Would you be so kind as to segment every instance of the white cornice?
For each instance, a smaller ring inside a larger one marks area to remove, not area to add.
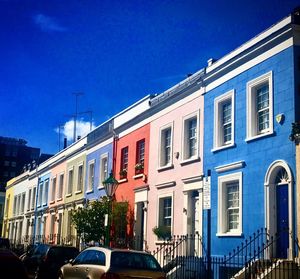
[[[216,172],[219,173],[223,172],[237,169],[242,168],[245,166],[245,161],[237,161],[239,162],[235,162],[228,164],[224,165],[215,167]]]
[[[174,181],[168,181],[170,182],[166,182],[158,184],[155,185],[157,189],[165,188],[170,187],[172,187],[176,185],[176,182]]]
[[[210,66],[206,68],[206,73],[208,73],[212,71],[223,64],[227,62],[231,59],[243,52],[269,36],[287,25],[291,23],[291,16],[288,16],[276,24],[275,24],[266,30],[256,36],[252,39],[245,43],[241,46],[234,50],[217,61]]]

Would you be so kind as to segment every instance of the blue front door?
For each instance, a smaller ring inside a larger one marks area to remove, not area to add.
[[[289,246],[289,232],[288,211],[288,186],[286,185],[277,185],[276,190],[277,213],[277,234],[276,253],[276,257],[279,258],[287,258],[287,250]]]

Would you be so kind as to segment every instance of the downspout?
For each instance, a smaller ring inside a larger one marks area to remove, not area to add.
[[[36,231],[37,215],[37,206],[38,200],[39,186],[40,178],[38,176],[38,167],[37,165],[36,170],[37,183],[36,190],[36,197],[34,211],[34,220],[33,227],[34,225],[33,234],[33,244],[37,243],[36,242]]]

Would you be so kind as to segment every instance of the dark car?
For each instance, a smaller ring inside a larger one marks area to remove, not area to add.
[[[8,238],[4,238],[0,237],[0,248],[10,249],[10,243]]]
[[[18,257],[18,256],[11,251],[6,249],[1,248],[0,251],[0,270],[1,278],[13,278],[24,279],[28,279],[27,273],[25,268],[22,262]]]
[[[22,256],[22,260],[25,265],[27,269],[28,274],[30,278],[57,278],[58,272],[61,266],[65,264],[65,262],[76,257],[79,253],[78,249],[74,247],[70,246],[66,246],[43,244],[39,244],[33,251],[29,252],[31,254],[24,256]]]

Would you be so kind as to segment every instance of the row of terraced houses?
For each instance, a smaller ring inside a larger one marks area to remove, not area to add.
[[[270,252],[274,258],[293,258],[297,250],[296,238],[299,234],[300,217],[298,211],[300,204],[297,176],[297,145],[290,138],[292,124],[300,120],[300,13],[295,11],[290,15],[218,60],[209,59],[207,66],[164,92],[159,94],[146,96],[100,125],[88,134],[41,164],[37,165],[7,183],[4,219],[2,235],[20,243],[26,243],[28,236],[43,236],[45,241],[50,241],[50,235],[60,235],[65,239],[76,234],[71,218],[71,212],[105,195],[103,182],[112,170],[119,184],[115,194],[115,201],[129,201],[129,210],[133,213],[134,223],[127,233],[142,240],[139,249],[153,251],[163,243],[153,232],[153,228],[163,226],[169,228],[171,235],[199,235],[201,239],[201,251],[194,244],[192,252],[201,256],[203,249],[216,256],[226,255],[254,234],[260,235],[261,227],[268,237],[277,236],[274,250]]]

